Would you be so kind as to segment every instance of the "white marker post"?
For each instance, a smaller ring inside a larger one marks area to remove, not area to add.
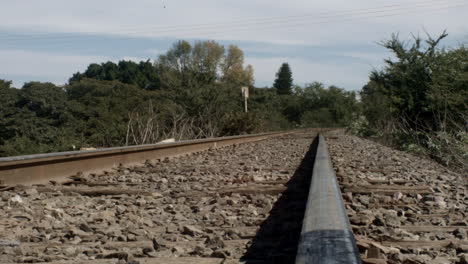
[[[241,87],[241,92],[244,99],[244,108],[246,113],[248,112],[248,108],[247,101],[249,97],[249,88],[245,86]]]

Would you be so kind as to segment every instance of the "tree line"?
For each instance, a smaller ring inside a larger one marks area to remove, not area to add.
[[[273,87],[254,87],[253,66],[245,65],[243,51],[234,45],[225,47],[213,41],[189,42],[180,40],[154,61],[125,61],[90,64],[84,72],[74,74],[64,86],[40,82],[27,82],[19,89],[13,87],[10,81],[0,79],[0,156],[4,156],[72,150],[84,147],[105,147],[154,143],[166,138],[191,139],[305,127],[347,127],[356,134],[375,139],[392,146],[429,156],[444,164],[466,170],[468,157],[468,51],[464,45],[452,48],[444,48],[439,46],[446,36],[445,31],[440,37],[423,39],[417,36],[412,42],[401,41],[396,34],[380,43],[394,54],[393,58],[385,59],[385,67],[370,72],[369,81],[357,92],[313,82],[303,86],[294,85],[292,70],[287,62],[279,67]],[[249,113],[244,113],[240,86],[250,87]]]
[[[179,140],[231,135],[304,127],[320,127],[347,126],[357,117],[359,106],[355,93],[335,86],[325,87],[322,83],[314,82],[302,87],[293,84],[292,71],[287,63],[280,65],[273,87],[254,87],[253,66],[245,65],[243,51],[235,45],[225,47],[214,41],[203,41],[192,43],[178,40],[167,52],[161,55],[153,62],[149,60],[139,62],[125,61],[90,64],[83,73],[75,73],[64,86],[43,82],[27,82],[20,89],[12,87],[11,81],[0,80],[0,156],[8,156],[73,150],[85,147],[105,147],[154,143],[167,138]],[[249,113],[244,112],[240,86],[246,86],[250,88]]]

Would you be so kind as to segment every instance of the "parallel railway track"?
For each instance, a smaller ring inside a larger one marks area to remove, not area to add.
[[[118,166],[129,166],[139,164],[143,161],[153,162],[163,158],[173,157],[225,146],[241,143],[253,142],[276,136],[284,135],[292,132],[281,131],[268,133],[207,139],[182,141],[174,143],[153,144],[123,147],[119,147],[90,150],[42,154],[0,158],[0,185],[25,184],[47,182],[51,180],[59,180],[65,177],[74,175],[78,173],[86,175],[100,173]]]

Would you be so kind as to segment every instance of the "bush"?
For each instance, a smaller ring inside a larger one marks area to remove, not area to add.
[[[463,170],[467,169],[466,159],[467,155],[466,140],[468,114],[466,100],[468,96],[468,50],[463,46],[453,49],[438,48],[438,43],[447,36],[445,32],[436,39],[430,37],[425,41],[417,37],[411,45],[399,40],[397,35],[393,35],[391,39],[383,42],[382,45],[394,53],[396,60],[386,59],[386,67],[382,70],[372,72],[368,84],[364,86],[361,92],[363,114],[367,120],[356,125],[358,133],[370,135],[376,135],[379,139],[403,149],[427,155],[442,163]]]
[[[256,113],[250,112],[246,113],[242,112],[230,112],[225,115],[222,121],[221,135],[226,136],[232,135],[249,134],[261,131],[264,126],[264,122],[258,117]]]

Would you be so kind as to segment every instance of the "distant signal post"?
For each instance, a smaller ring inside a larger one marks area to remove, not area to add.
[[[247,103],[249,96],[249,88],[245,86],[241,87],[241,92],[244,99],[244,109],[247,114],[248,111],[248,103]]]

